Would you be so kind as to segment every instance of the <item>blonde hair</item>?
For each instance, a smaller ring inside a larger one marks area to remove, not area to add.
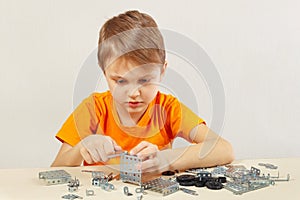
[[[120,58],[124,58],[129,59],[139,64],[157,63],[163,65],[165,61],[165,50],[163,38],[161,33],[156,23],[152,17],[144,13],[135,10],[133,11],[128,11],[124,13],[114,17],[110,19],[104,24],[100,30],[98,45],[98,61],[99,65],[103,71],[111,64],[115,61]]]

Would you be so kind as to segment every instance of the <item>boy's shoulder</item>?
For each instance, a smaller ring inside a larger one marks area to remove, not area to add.
[[[100,99],[111,98],[111,94],[110,91],[107,91],[103,92],[93,92],[90,96],[94,98]]]
[[[108,91],[104,92],[98,93],[100,92],[94,92],[89,95],[83,102],[88,103],[93,103],[97,102],[102,103],[111,102],[112,97],[110,91]]]
[[[112,96],[110,92],[111,91],[106,91],[104,92],[95,92],[90,95],[91,99],[92,97],[94,101],[99,102],[103,102],[108,103],[106,102],[111,102],[112,98]]]
[[[177,98],[170,94],[166,94],[164,93],[158,92],[156,98],[156,103],[158,103],[164,105],[173,105],[179,103],[180,103]]]

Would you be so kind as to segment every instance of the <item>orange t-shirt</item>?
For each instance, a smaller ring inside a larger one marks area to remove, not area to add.
[[[150,104],[136,126],[132,127],[126,127],[121,124],[113,102],[113,98],[110,92],[108,91],[103,93],[94,93],[84,100],[73,112],[56,135],[56,138],[63,142],[65,142],[72,146],[74,146],[84,138],[92,134],[103,134],[111,137],[124,150],[129,151],[142,141],[147,141],[158,146],[159,149],[170,148],[174,138],[179,135],[189,141],[189,132],[197,125],[204,122],[204,121],[183,104],[178,101],[175,97],[158,92],[156,96]]]

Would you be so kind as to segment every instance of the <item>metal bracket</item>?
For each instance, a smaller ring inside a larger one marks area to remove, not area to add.
[[[62,196],[63,199],[67,199],[72,200],[79,198],[77,199],[83,199],[83,197],[73,194],[70,194]]]
[[[126,185],[123,189],[124,194],[127,196],[132,196],[133,194],[129,192],[129,190],[127,186]]]
[[[259,166],[263,166],[269,169],[276,169],[279,167],[274,165],[273,164],[267,163],[258,163]]]
[[[180,188],[180,190],[186,193],[191,195],[198,196],[198,193],[196,191],[184,188]]]

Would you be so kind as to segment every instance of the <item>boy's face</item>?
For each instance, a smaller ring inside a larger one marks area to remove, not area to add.
[[[105,69],[105,75],[110,90],[113,96],[115,102],[118,109],[122,109],[122,111],[127,111],[130,115],[140,114],[144,113],[147,108],[149,104],[155,97],[158,91],[158,85],[161,80],[165,70],[166,65],[162,66],[158,64],[153,64],[139,65],[127,59],[119,59]]]

